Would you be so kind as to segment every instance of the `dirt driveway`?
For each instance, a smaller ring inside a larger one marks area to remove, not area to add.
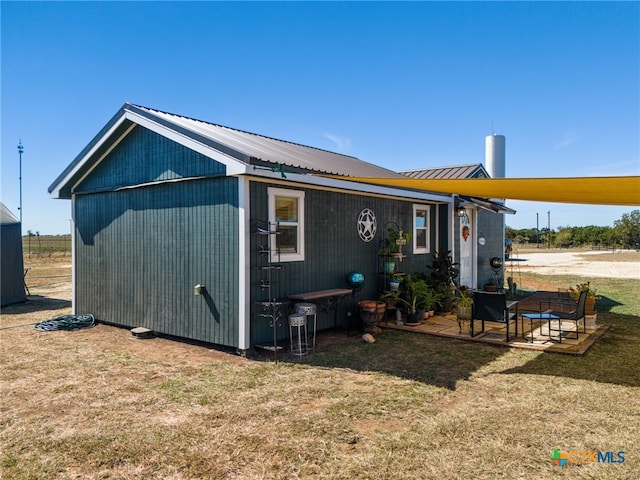
[[[615,252],[599,251],[581,251],[548,250],[539,252],[533,251],[517,252],[511,260],[506,262],[506,269],[516,268],[522,271],[528,271],[551,275],[561,274],[583,276],[588,277],[640,279],[640,252],[635,251],[621,250]]]

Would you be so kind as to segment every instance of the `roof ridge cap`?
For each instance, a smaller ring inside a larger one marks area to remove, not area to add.
[[[329,150],[281,139],[236,128],[216,123],[211,122],[188,116],[173,113],[139,105],[127,103],[129,105],[140,108],[163,114],[181,118],[205,124],[238,132],[275,141],[300,147],[307,148],[340,156],[352,158],[360,161],[364,161],[354,156],[335,152]]]

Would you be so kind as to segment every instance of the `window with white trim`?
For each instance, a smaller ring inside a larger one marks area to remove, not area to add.
[[[413,204],[413,251],[415,254],[430,253],[430,211],[431,207],[427,205],[423,205]]]
[[[297,190],[291,190],[269,187],[268,194],[269,222],[277,227],[279,234],[275,235],[274,247],[271,252],[272,262],[304,261],[304,204],[305,192]]]

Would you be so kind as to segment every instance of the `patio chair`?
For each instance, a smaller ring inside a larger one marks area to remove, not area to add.
[[[549,323],[549,331],[555,331],[559,333],[559,341],[561,342],[563,333],[566,338],[570,338],[577,339],[580,332],[579,325],[581,319],[583,324],[582,333],[586,333],[586,320],[585,315],[586,307],[586,302],[588,290],[582,290],[577,301],[569,298],[562,298],[552,297],[547,300],[540,302],[540,312],[550,314],[558,317],[558,329],[551,329],[551,320]],[[562,327],[562,321],[573,322],[575,326],[575,330],[564,330]],[[568,336],[575,332],[575,337]]]
[[[473,337],[485,331],[485,321],[497,322],[505,324],[506,330],[506,341],[508,342],[518,336],[518,301],[507,301],[506,294],[502,293],[478,292],[473,292],[473,309],[474,311],[471,323],[471,336]],[[480,320],[482,325],[481,330],[475,334],[474,327],[475,320]],[[515,334],[510,337],[510,324],[515,322]]]

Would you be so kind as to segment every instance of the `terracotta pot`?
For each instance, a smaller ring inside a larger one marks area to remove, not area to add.
[[[596,299],[592,297],[591,298],[587,297],[585,307],[585,311],[586,315],[593,315],[596,313],[595,310],[595,305]]]
[[[375,312],[376,308],[376,302],[367,300],[366,301],[362,301],[358,302],[358,305],[361,311],[371,312]]]
[[[379,333],[380,329],[377,324],[383,317],[385,312],[386,306],[384,302],[370,301],[362,301],[358,303],[360,311],[360,319],[362,320],[364,331],[367,333]]]

